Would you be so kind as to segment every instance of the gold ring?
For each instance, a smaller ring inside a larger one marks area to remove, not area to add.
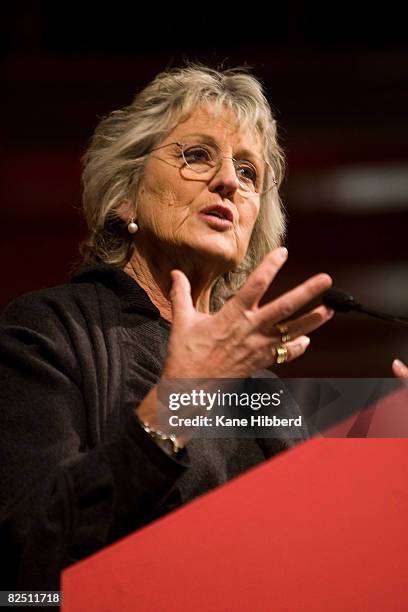
[[[281,345],[281,346],[276,347],[277,356],[276,359],[276,364],[282,364],[286,362],[287,360],[288,355],[288,351],[286,346]]]
[[[282,344],[284,344],[290,341],[291,339],[288,328],[286,324],[279,324],[279,323],[275,325],[275,327],[280,334],[281,336],[281,340]]]

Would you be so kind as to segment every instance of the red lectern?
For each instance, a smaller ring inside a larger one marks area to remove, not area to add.
[[[321,439],[309,441],[273,459],[68,569],[63,574],[64,612],[105,612],[126,611],[149,612],[193,610],[197,612],[324,611],[400,611],[408,609],[408,441],[404,439]],[[393,395],[391,405],[400,404],[408,409],[408,389]]]

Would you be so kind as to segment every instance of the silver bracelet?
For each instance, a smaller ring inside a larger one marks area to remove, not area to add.
[[[168,435],[158,430],[153,429],[148,423],[143,421],[138,415],[136,415],[140,425],[143,429],[165,452],[171,456],[177,456],[184,447],[179,444],[175,435],[173,434]]]

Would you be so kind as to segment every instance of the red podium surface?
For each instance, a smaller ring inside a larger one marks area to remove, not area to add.
[[[286,452],[68,569],[63,574],[64,612],[102,612],[127,611],[148,612],[193,610],[197,612],[236,611],[400,611],[408,609],[408,439],[330,439],[318,438]],[[392,399],[408,407],[407,392],[400,392]]]

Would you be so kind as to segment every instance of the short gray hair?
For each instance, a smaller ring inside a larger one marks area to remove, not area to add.
[[[211,294],[211,310],[215,311],[238,289],[268,251],[280,245],[285,231],[285,221],[282,204],[278,192],[284,173],[284,156],[277,139],[276,123],[259,81],[245,69],[238,68],[219,71],[202,65],[191,64],[184,67],[162,72],[137,95],[129,106],[111,113],[99,122],[83,159],[83,211],[90,232],[80,248],[83,264],[108,263],[122,268],[132,256],[132,238],[117,213],[125,201],[135,202],[139,183],[149,151],[158,145],[179,123],[187,118],[198,106],[210,104],[216,113],[226,108],[234,113],[240,125],[255,130],[261,138],[267,165],[266,187],[276,180],[277,186],[261,196],[260,211],[252,233],[247,253],[239,267],[219,278]]]

